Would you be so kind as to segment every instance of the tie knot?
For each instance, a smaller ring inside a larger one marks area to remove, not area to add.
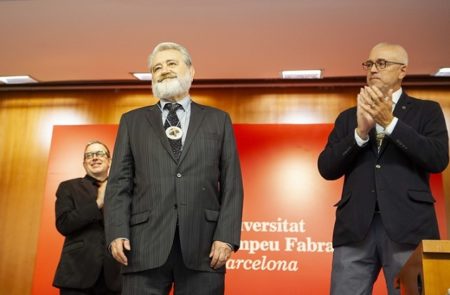
[[[385,133],[383,132],[377,132],[376,134],[376,138],[379,139],[383,139],[385,135]]]
[[[179,109],[182,109],[183,108],[181,104],[177,103],[167,103],[164,105],[164,109],[169,110],[169,112],[175,112]]]

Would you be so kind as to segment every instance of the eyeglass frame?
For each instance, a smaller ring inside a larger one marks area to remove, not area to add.
[[[375,64],[375,66],[377,70],[381,70],[385,69],[388,65],[397,64],[395,65],[400,65],[404,66],[405,64],[403,63],[385,60],[386,59],[378,59],[374,61],[368,60],[362,63],[362,66],[365,71],[369,71]],[[370,66],[368,65],[370,62]]]
[[[110,157],[108,152],[107,151],[97,150],[99,151],[91,152],[84,153],[84,160],[90,160],[94,158],[95,157],[100,158],[108,158]]]

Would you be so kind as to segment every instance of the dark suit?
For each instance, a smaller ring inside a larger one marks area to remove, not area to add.
[[[224,272],[224,267],[218,270],[211,269],[209,256],[213,240],[218,240],[231,244],[237,251],[240,243],[243,192],[240,167],[232,126],[229,116],[223,111],[192,102],[189,127],[181,156],[178,162],[174,158],[167,138],[164,131],[160,109],[155,105],[134,110],[123,115],[120,122],[105,200],[105,224],[107,244],[119,237],[130,239],[131,250],[128,254],[128,265],[122,270],[126,273],[140,271],[160,267],[166,262],[173,243],[178,221],[181,250],[186,267],[195,270],[211,272]]]
[[[333,243],[335,250],[333,261],[333,276],[348,280],[337,272],[343,272],[335,268],[335,257],[341,268],[349,258],[360,259],[358,265],[373,263],[383,268],[391,291],[393,278],[412,250],[423,239],[439,239],[438,225],[434,208],[434,202],[429,183],[429,174],[443,171],[447,166],[449,160],[448,153],[448,135],[443,114],[438,103],[409,97],[404,91],[395,107],[393,115],[399,119],[392,133],[384,139],[379,152],[377,151],[375,128],[371,131],[369,142],[361,148],[355,141],[355,130],[357,124],[356,107],[346,110],[338,116],[325,148],[318,158],[318,168],[324,179],[333,180],[345,176],[343,189],[340,201],[336,205],[336,218],[333,236]],[[364,256],[364,252],[357,252],[363,249],[373,249],[366,246],[368,239],[378,245],[386,245],[386,236],[395,243],[388,247],[381,246],[378,255]],[[374,281],[378,274],[374,269]],[[352,269],[354,275],[360,270]],[[336,247],[343,248],[336,251]],[[388,271],[386,276],[386,269],[389,265]],[[350,285],[349,281],[343,283]]]
[[[375,130],[371,131],[369,143],[362,148],[355,143],[354,132],[356,125],[356,108],[352,108],[339,115],[324,151],[320,154],[318,162],[319,171],[324,178],[331,180],[345,176],[344,185],[341,199],[337,204],[336,220],[333,237],[334,246],[362,240],[366,234],[372,220],[377,201],[382,221],[390,238],[396,242],[416,245],[423,239],[435,239],[440,238],[433,204],[435,201],[430,191],[429,174],[443,171],[448,163],[448,135],[442,110],[436,102],[415,99],[403,93],[394,110],[394,114],[399,120],[392,134],[384,140],[379,154],[375,142]]]
[[[56,214],[56,228],[65,238],[61,256],[52,285],[59,288],[84,289],[93,287],[103,270],[104,278],[107,287],[112,291],[120,291],[121,285],[120,266],[107,252],[105,245],[105,240],[102,211],[98,209],[96,201],[97,193],[97,187],[94,179],[88,175],[83,178],[78,178],[62,182],[59,186],[56,195],[57,197],[55,206]]]

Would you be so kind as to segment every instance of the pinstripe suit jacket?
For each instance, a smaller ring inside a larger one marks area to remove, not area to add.
[[[213,241],[217,240],[229,243],[239,249],[243,200],[243,191],[240,165],[231,121],[228,115],[223,111],[192,102],[190,121],[182,153],[178,162],[174,159],[169,142],[165,134],[162,122],[160,109],[155,105],[133,110],[123,115],[120,122],[105,199],[105,227],[107,244],[120,237],[129,238],[132,250],[127,254],[129,265],[123,268],[123,272],[134,272],[159,267],[165,263],[171,249],[178,219],[181,247],[185,264],[190,269],[206,271],[215,271],[210,266],[209,252]],[[224,272],[225,267],[216,271]]]

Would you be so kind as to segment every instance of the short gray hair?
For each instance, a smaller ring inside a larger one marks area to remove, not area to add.
[[[402,62],[403,64],[408,65],[409,60],[407,51],[406,50],[404,47],[398,44],[389,43],[387,42],[380,42],[373,47],[372,50],[376,48],[385,47],[386,47],[396,52],[399,59],[398,62]]]
[[[192,60],[190,55],[187,49],[181,45],[173,42],[162,42],[157,45],[153,50],[148,59],[148,67],[151,69],[154,56],[159,52],[167,50],[176,50],[180,52],[182,54],[183,60],[188,67],[192,66]]]

